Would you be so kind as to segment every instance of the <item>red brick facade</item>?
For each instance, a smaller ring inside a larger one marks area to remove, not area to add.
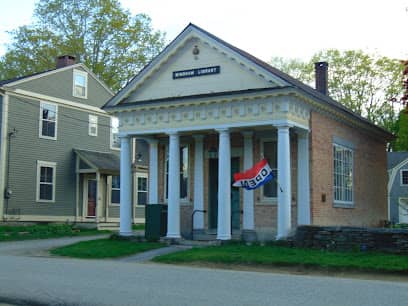
[[[315,225],[343,225],[366,226],[378,226],[381,220],[386,219],[386,145],[384,139],[377,139],[367,133],[321,114],[312,111],[310,122],[309,148],[310,152],[310,183],[311,223]],[[344,139],[354,145],[354,167],[353,171],[354,181],[354,204],[352,208],[343,208],[335,207],[333,199],[333,137]],[[261,188],[254,191],[254,211],[255,225],[257,229],[264,229],[275,230],[277,223],[277,201],[263,201]],[[191,215],[193,210],[194,188],[194,139],[192,138],[188,141],[189,145],[189,195],[187,200],[181,202],[181,227],[183,233],[191,227]],[[208,188],[209,176],[209,165],[208,150],[218,148],[218,137],[216,133],[206,135],[204,139],[204,207],[207,211],[204,220],[206,229],[208,226],[209,192]],[[290,139],[291,147],[292,217],[292,226],[296,228],[297,222],[297,135],[295,131],[291,131]],[[165,145],[159,145],[159,198],[161,202],[165,202],[164,187],[164,171]],[[243,171],[243,136],[239,133],[231,133],[231,151],[240,157],[240,170]],[[261,148],[262,137],[258,137],[254,132],[253,143],[253,149],[254,163],[262,159]],[[240,191],[240,206],[243,210],[243,191]],[[270,129],[270,135],[277,137],[275,131]],[[242,214],[240,219],[242,228]]]
[[[365,226],[378,226],[387,216],[386,198],[387,194],[386,187],[387,178],[386,165],[386,144],[384,139],[377,139],[355,127],[352,127],[316,112],[312,112],[310,122],[311,131],[310,136],[310,156],[312,225],[342,225]],[[354,203],[353,208],[336,208],[333,204],[333,137],[339,137],[353,143],[355,147],[353,176],[354,186]]]

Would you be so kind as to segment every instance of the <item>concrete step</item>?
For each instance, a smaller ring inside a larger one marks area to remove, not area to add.
[[[107,223],[103,222],[104,223],[98,223],[97,225],[97,229],[100,230],[106,230],[115,231],[119,231],[119,223],[115,222],[111,222]]]

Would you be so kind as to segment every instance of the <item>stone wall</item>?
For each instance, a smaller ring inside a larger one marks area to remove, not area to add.
[[[351,227],[330,227],[308,226],[298,226],[294,239],[294,245],[298,247],[306,247],[342,251],[358,250],[365,251],[376,251],[394,253],[401,253],[408,254],[408,229],[367,228]]]

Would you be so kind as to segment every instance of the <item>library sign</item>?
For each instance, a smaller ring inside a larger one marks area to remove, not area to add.
[[[219,74],[220,72],[220,66],[214,66],[210,67],[206,67],[193,69],[186,70],[176,71],[173,72],[173,79],[177,79],[186,78],[196,77],[208,75]]]

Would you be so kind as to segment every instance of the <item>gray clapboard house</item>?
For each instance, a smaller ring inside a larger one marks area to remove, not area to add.
[[[4,221],[17,221],[94,222],[117,222],[119,217],[120,190],[119,167],[119,143],[112,125],[116,121],[104,111],[100,109],[113,95],[110,89],[97,78],[84,64],[75,64],[75,58],[71,56],[62,56],[57,59],[57,68],[49,71],[11,80],[0,81],[0,136],[0,189],[2,193],[0,200],[0,218]],[[143,222],[143,207],[134,206],[134,222]],[[140,161],[145,154],[142,143],[140,150],[133,155]],[[143,173],[136,176],[136,184],[143,185]],[[139,197],[143,198],[144,190],[141,190]],[[139,192],[135,191],[136,200]]]
[[[408,223],[408,152],[388,152],[387,155],[388,183],[388,208],[389,220],[393,223]]]

